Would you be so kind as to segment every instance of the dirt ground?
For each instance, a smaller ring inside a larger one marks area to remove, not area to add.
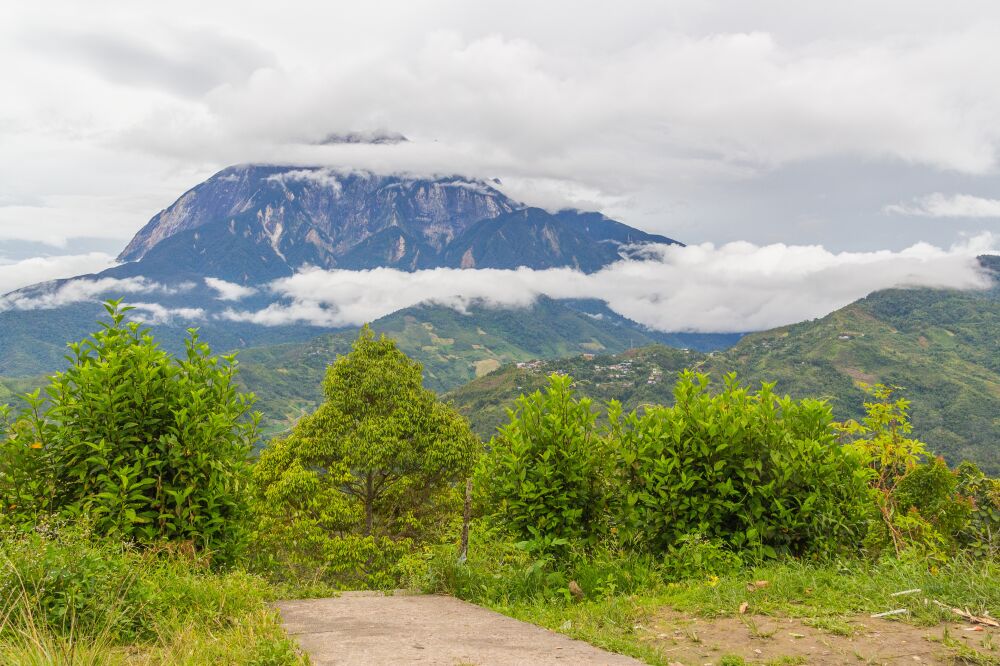
[[[330,599],[288,601],[277,604],[288,632],[296,638],[315,666],[334,664],[430,664],[448,666],[580,665],[637,666],[640,662],[450,597],[357,592]],[[865,617],[816,621],[748,615],[710,619],[694,617],[664,608],[633,628],[640,640],[657,649],[671,666],[717,666],[725,655],[741,656],[748,664],[828,666],[850,664],[892,665],[907,664],[1000,664],[1000,630],[957,623],[920,628],[894,620]],[[972,654],[973,649],[980,658],[960,660],[961,653]]]
[[[921,628],[896,621],[866,617],[822,623],[807,623],[799,620],[748,615],[734,618],[703,619],[689,617],[665,608],[635,630],[659,649],[670,662],[691,666],[716,665],[724,655],[738,655],[750,663],[780,662],[783,657],[788,664],[798,663],[821,666],[851,664],[893,665],[902,664],[955,664],[957,652],[956,643],[1000,661],[1000,634],[996,629],[974,628],[963,623]],[[985,660],[967,663],[994,663]]]
[[[642,663],[627,657],[606,652],[585,643],[450,597],[438,596],[387,596],[369,593],[346,593],[339,598],[290,601],[277,603],[287,630],[307,653],[314,666],[336,664],[367,665],[412,664],[454,666],[531,666],[535,665],[638,666]]]

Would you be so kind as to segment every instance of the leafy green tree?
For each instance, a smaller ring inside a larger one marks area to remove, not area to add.
[[[231,556],[245,511],[250,449],[255,438],[257,417],[250,412],[254,396],[237,392],[234,380],[237,365],[233,356],[215,357],[191,329],[184,357],[176,359],[159,347],[148,329],[126,319],[128,308],[116,300],[104,304],[111,321],[84,341],[70,344],[70,366],[52,377],[44,392],[27,396],[30,407],[11,425],[0,453],[0,500],[8,511],[1,519],[8,523],[32,524],[41,513],[71,518],[86,517],[97,534],[147,543],[162,540],[189,541],[224,558]],[[34,476],[34,486],[25,486],[27,473]],[[26,498],[25,487],[36,494]]]
[[[642,414],[632,413],[623,418],[617,405],[611,408],[612,436],[618,456],[626,518],[630,521],[637,539],[654,552],[663,552],[690,535],[720,540],[736,551],[748,550],[770,558],[784,553],[830,555],[855,542],[863,532],[864,505],[868,498],[863,474],[857,461],[836,444],[829,405],[818,400],[796,400],[775,396],[769,383],[755,393],[739,386],[735,375],[728,375],[720,392],[711,394],[707,375],[685,372],[676,384],[674,407],[650,407]]]
[[[545,390],[518,398],[514,410],[509,411],[509,423],[501,428],[477,476],[481,493],[496,522],[504,525],[534,550],[561,556],[575,546],[593,546],[609,529],[608,501],[610,494],[608,483],[610,457],[606,441],[596,425],[597,415],[588,399],[577,399],[572,388],[572,378],[566,375],[552,375]]]
[[[304,566],[319,563],[331,574],[342,576],[356,572],[371,585],[388,584],[383,572],[412,544],[439,536],[461,503],[453,484],[468,475],[480,447],[466,420],[422,386],[422,366],[406,357],[389,337],[377,337],[366,327],[355,342],[350,353],[337,359],[328,369],[323,386],[326,401],[312,414],[302,418],[288,437],[273,442],[262,454],[255,470],[262,535],[283,535],[269,540],[272,556]]]
[[[870,472],[869,483],[875,494],[879,515],[898,556],[907,546],[906,533],[913,535],[919,533],[937,535],[929,525],[922,525],[920,517],[900,510],[896,489],[897,485],[926,455],[926,447],[923,442],[910,437],[912,426],[909,419],[909,400],[896,397],[899,387],[877,384],[863,387],[870,396],[864,403],[865,415],[860,422],[851,420],[835,426],[848,446],[859,455]],[[875,537],[876,531],[869,536]]]

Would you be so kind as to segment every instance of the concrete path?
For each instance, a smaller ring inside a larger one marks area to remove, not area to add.
[[[314,666],[411,664],[453,666],[577,665],[584,666],[636,666],[642,663],[631,658],[603,651],[588,644],[450,597],[426,595],[405,595],[387,596],[369,593],[346,593],[337,598],[278,602],[286,629],[308,654]]]

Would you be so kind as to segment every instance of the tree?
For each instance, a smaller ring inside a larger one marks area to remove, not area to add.
[[[913,431],[909,419],[909,400],[894,397],[899,388],[880,384],[862,386],[872,398],[864,402],[865,416],[860,422],[850,420],[836,426],[849,448],[857,452],[870,471],[870,485],[875,493],[878,509],[883,523],[892,541],[895,552],[898,556],[906,546],[904,531],[913,532],[914,526],[900,512],[895,491],[898,483],[916,466],[926,454],[925,444],[908,436]]]
[[[371,576],[377,568],[375,560],[401,544],[425,540],[438,533],[461,501],[453,485],[468,475],[480,446],[466,420],[422,386],[422,367],[404,355],[390,338],[375,335],[365,326],[350,353],[337,359],[328,369],[323,385],[325,401],[315,412],[301,419],[288,437],[275,441],[263,452],[255,470],[261,518],[270,528],[298,541],[291,550],[280,544],[281,557],[332,563],[335,555],[345,561],[357,562]]]
[[[257,416],[250,414],[254,396],[237,392],[233,381],[237,366],[233,356],[214,357],[192,328],[183,358],[175,358],[160,348],[147,328],[125,319],[130,308],[111,300],[104,305],[112,321],[84,341],[70,344],[70,366],[52,377],[44,391],[27,396],[30,407],[14,421],[0,450],[0,500],[6,508],[17,507],[4,517],[8,523],[32,524],[44,513],[70,518],[87,517],[96,533],[148,543],[163,540],[182,540],[225,557],[231,553],[246,505],[249,456],[256,433]],[[28,487],[35,489],[30,499],[23,490]],[[34,480],[17,471],[31,470]]]

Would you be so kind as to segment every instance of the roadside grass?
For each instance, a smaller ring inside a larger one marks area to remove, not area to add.
[[[636,585],[595,586],[594,581],[609,580],[602,573],[588,580],[574,575],[596,568],[593,562],[571,566],[565,575],[540,572],[530,575],[531,563],[514,555],[498,558],[496,548],[489,549],[492,564],[473,556],[462,566],[438,557],[432,565],[434,591],[446,592],[505,614],[653,664],[668,664],[671,660],[650,639],[649,624],[666,609],[702,618],[753,618],[759,616],[797,619],[809,626],[840,636],[852,636],[856,630],[851,620],[890,610],[906,609],[891,619],[923,627],[959,620],[948,608],[958,607],[979,615],[1000,616],[1000,562],[961,557],[936,566],[921,561],[889,560],[877,563],[846,561],[830,563],[776,562],[714,574],[707,573],[673,581],[669,576],[655,577],[660,565],[633,556],[619,563],[618,578],[635,581]],[[994,657],[945,643],[965,663],[994,663]],[[578,581],[586,598],[577,602],[564,588],[570,579]],[[614,568],[609,559],[597,569]]]
[[[21,666],[75,664],[124,664],[141,666],[213,664],[280,666],[308,663],[282,629],[277,612],[267,605],[272,593],[265,579],[240,571],[215,571],[204,561],[176,549],[140,552],[127,546],[96,540],[79,530],[64,530],[58,534],[2,535],[0,545],[0,663]]]

